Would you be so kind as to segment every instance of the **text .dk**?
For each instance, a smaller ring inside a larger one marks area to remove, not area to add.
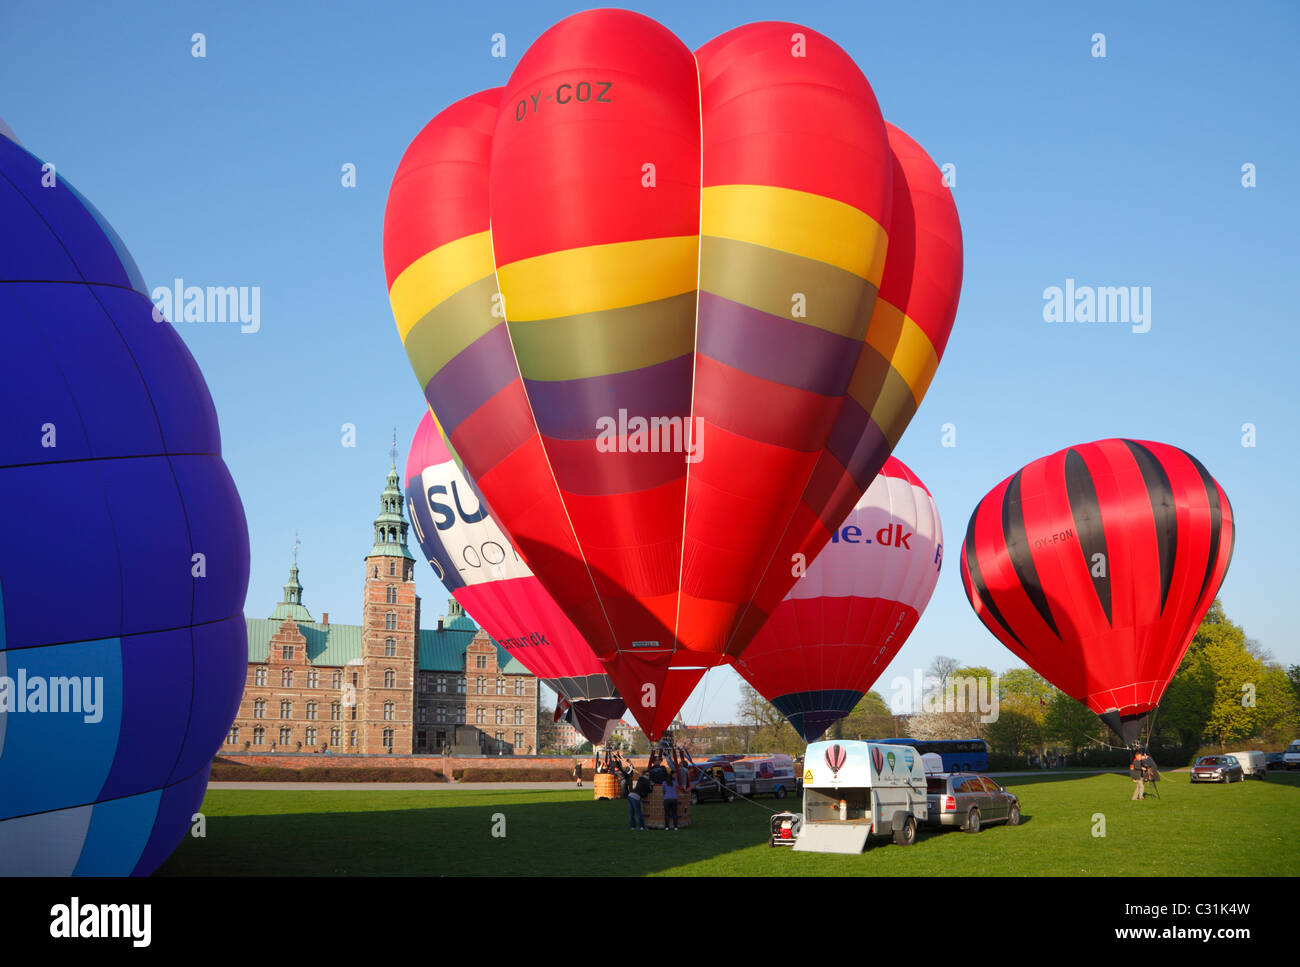
[[[876,531],[875,543],[885,546],[892,546],[910,550],[909,539],[914,536],[913,532],[906,531],[901,525],[891,524]],[[832,535],[831,542],[838,543],[841,539],[846,543],[873,543],[872,539],[862,537],[861,529],[854,525],[847,525]]]

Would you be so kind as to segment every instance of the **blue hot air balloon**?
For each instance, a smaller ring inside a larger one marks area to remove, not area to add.
[[[66,180],[10,138],[0,137],[0,357],[6,361],[0,404],[0,875],[147,875],[166,859],[187,831],[205,792],[210,764],[237,712],[248,662],[243,610],[248,578],[248,535],[241,501],[221,455],[216,412],[195,360],[168,322],[156,320],[139,271],[112,227]]]

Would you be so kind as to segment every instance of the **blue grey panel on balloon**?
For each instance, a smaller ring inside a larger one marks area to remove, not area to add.
[[[184,746],[172,775],[172,782],[183,778],[204,767],[219,750],[237,713],[243,692],[247,666],[247,627],[241,615],[223,621],[195,626],[193,632],[194,680],[204,686],[195,690]]]
[[[0,224],[6,229],[0,235],[0,280],[80,282],[81,277],[67,252],[37,211],[10,180],[0,171]]]
[[[73,874],[79,876],[119,876],[133,868],[147,845],[162,797],[162,788],[141,794],[95,804],[79,860]]]
[[[194,578],[194,624],[200,624],[230,617],[241,612],[247,591],[249,568],[249,550],[246,522],[241,501],[225,463],[217,456],[173,456],[170,460],[183,497],[190,529],[193,551],[204,555],[205,576]]]
[[[70,876],[76,868],[92,816],[92,806],[84,805],[0,822],[0,876]]]
[[[164,789],[162,798],[148,843],[132,873],[136,876],[149,876],[171,853],[189,829],[193,815],[197,813],[204,797],[210,771],[210,762],[205,764],[193,775]]]

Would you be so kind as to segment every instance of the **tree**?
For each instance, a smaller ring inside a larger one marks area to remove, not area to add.
[[[840,737],[856,739],[889,738],[895,735],[894,719],[883,697],[877,691],[870,691],[861,699],[850,713],[840,721]]]
[[[558,727],[550,710],[540,706],[537,713],[538,733],[538,751],[557,751],[558,737]]]
[[[803,750],[805,743],[776,708],[764,699],[757,691],[747,684],[742,684],[738,716],[744,728],[746,743],[745,752],[774,752],[795,753]]]
[[[1065,744],[1070,748],[1076,757],[1080,749],[1092,743],[1104,740],[1105,727],[1100,720],[1088,707],[1061,691],[1055,691],[1048,704],[1043,725],[1044,734],[1047,739]]]
[[[1257,733],[1269,744],[1282,743],[1294,736],[1300,729],[1300,702],[1293,691],[1288,673],[1278,666],[1265,669],[1257,687]]]
[[[932,677],[938,680],[940,691],[944,689],[955,669],[961,665],[956,658],[940,655],[934,658],[925,673],[927,677]]]

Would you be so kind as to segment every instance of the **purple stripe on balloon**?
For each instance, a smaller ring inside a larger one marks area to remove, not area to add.
[[[685,417],[689,414],[693,372],[693,358],[688,354],[661,363],[635,370],[579,379],[556,381],[525,380],[526,389],[541,434],[547,438],[569,440],[590,440],[598,436],[597,421],[608,418],[618,423],[620,409],[624,410],[628,418]]]
[[[448,435],[490,398],[518,377],[519,373],[506,326],[503,322],[480,337],[459,353],[431,378],[425,390],[426,398]]]
[[[828,439],[826,448],[845,469],[862,489],[866,488],[879,472],[893,448],[879,427],[852,397],[846,397]]]
[[[862,342],[807,324],[768,313],[702,290],[699,295],[698,352],[738,370],[774,382],[827,396],[837,396],[845,393],[862,349]]]

